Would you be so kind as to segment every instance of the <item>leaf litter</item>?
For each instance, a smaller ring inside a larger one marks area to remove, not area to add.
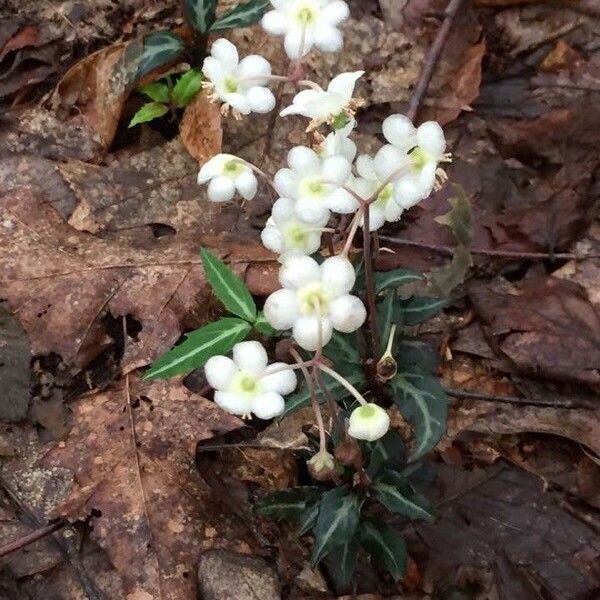
[[[3,435],[3,475],[13,482],[20,476],[57,468],[67,482],[45,518],[59,514],[91,528],[83,534],[82,562],[111,599],[195,598],[195,572],[200,552],[219,545],[244,553],[264,553],[262,534],[244,525],[235,500],[215,505],[208,467],[197,470],[193,458],[196,442],[239,429],[241,424],[177,381],[142,383],[137,372],[181,336],[222,311],[208,290],[198,255],[199,246],[211,247],[232,264],[259,296],[271,292],[277,267],[256,236],[273,199],[266,187],[245,212],[210,204],[194,182],[199,163],[222,147],[271,170],[281,163],[288,146],[305,141],[301,120],[267,116],[240,123],[220,121],[199,99],[184,113],[179,140],[112,148],[128,108],[129,78],[105,86],[125,44],[154,23],[173,28],[172,10],[162,15],[142,2],[120,32],[113,27],[109,3],[99,2],[95,16],[51,11],[50,20],[70,40],[93,39],[99,52],[76,64],[47,62],[56,50],[55,39],[45,34],[39,82],[67,73],[54,96],[54,108],[21,108],[18,95],[35,93],[15,79],[10,82],[15,108],[0,116],[1,244],[0,297],[27,333],[33,355],[57,354],[84,377],[107,349],[122,343],[117,380],[71,401],[72,423],[40,452],[34,429],[19,425]],[[453,476],[462,482],[461,497],[443,496],[442,519],[410,544],[422,574],[404,586],[425,594],[471,587],[491,590],[499,597],[565,597],[598,589],[592,565],[599,553],[589,527],[560,504],[567,491],[592,504],[597,448],[597,409],[563,407],[569,397],[592,399],[598,375],[597,236],[589,232],[597,189],[593,174],[599,163],[594,95],[598,62],[590,16],[573,10],[543,5],[517,6],[494,0],[495,9],[468,7],[457,19],[423,105],[422,116],[448,123],[455,157],[448,176],[463,187],[471,205],[466,238],[455,225],[439,223],[455,193],[446,188],[382,233],[394,239],[445,248],[445,252],[385,241],[396,253],[381,255],[382,268],[423,267],[453,299],[461,318],[449,314],[422,326],[439,349],[447,384],[494,397],[556,400],[557,406],[520,405],[481,399],[463,399],[452,404],[449,436],[440,447],[440,460],[454,460]],[[360,152],[376,150],[382,142],[368,122],[405,108],[438,22],[434,16],[444,2],[381,2],[384,11],[354,2],[344,33],[348,42],[342,54],[308,64],[322,84],[338,71],[366,69],[359,93],[366,98],[365,124],[357,136]],[[257,487],[280,487],[298,476],[288,447],[307,448],[304,418],[291,418],[262,437],[262,449],[232,450],[217,459],[229,493],[248,499]],[[82,593],[76,572],[41,540],[20,588],[43,598],[33,575],[55,564],[45,580],[67,598]],[[232,32],[231,38],[245,50],[264,53],[279,73],[287,67],[282,51],[255,28]],[[578,485],[550,475],[534,452],[543,441],[578,469]],[[514,467],[491,466],[473,491],[468,480],[482,474],[475,466],[498,461],[500,456],[554,484],[552,494],[542,491],[537,478]],[[13,21],[6,56],[22,47],[37,53],[32,31]],[[4,514],[1,541],[10,541],[29,528],[13,510]],[[399,591],[364,574],[358,591]],[[591,258],[554,262],[551,253],[569,250]],[[108,320],[134,322],[120,342]],[[462,542],[449,562],[435,548]],[[15,455],[10,442],[20,431],[27,441]],[[546,262],[518,257],[526,252],[548,253]],[[561,548],[550,562],[539,547]],[[279,87],[280,104],[289,101],[291,89]],[[449,474],[438,464],[439,485],[446,485]],[[35,508],[37,500],[20,488],[24,500]],[[586,505],[570,506],[586,518]],[[35,8],[43,19],[49,7]],[[272,537],[281,545],[281,530]]]

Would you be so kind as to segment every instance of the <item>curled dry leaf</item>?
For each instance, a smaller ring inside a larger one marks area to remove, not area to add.
[[[84,519],[93,514],[92,538],[105,550],[121,577],[127,598],[153,598],[165,600],[190,600],[196,598],[194,568],[203,546],[203,532],[208,519],[206,501],[207,490],[194,465],[194,452],[197,441],[237,428],[242,424],[237,418],[223,412],[215,404],[190,392],[180,384],[173,382],[141,382],[133,378],[122,381],[109,391],[84,398],[74,406],[73,427],[65,443],[58,446],[47,455],[45,463],[71,470],[77,483],[72,488],[70,498],[54,512],[72,519]]]
[[[180,125],[181,138],[188,152],[202,165],[211,157],[221,152],[223,137],[223,131],[221,121],[220,104],[211,101],[206,93],[201,91],[185,109]]]

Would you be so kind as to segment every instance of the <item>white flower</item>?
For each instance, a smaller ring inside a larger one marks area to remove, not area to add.
[[[303,90],[294,97],[292,105],[281,111],[280,115],[285,116],[298,114],[311,119],[309,131],[324,123],[332,123],[338,118],[353,118],[356,109],[362,105],[362,100],[352,98],[356,81],[363,75],[364,71],[342,73],[335,77],[329,84],[327,90],[317,89],[311,89]]]
[[[222,202],[231,200],[237,190],[244,199],[249,200],[253,198],[257,192],[258,182],[252,170],[242,159],[230,154],[218,154],[205,163],[200,169],[197,181],[201,185],[209,181],[208,192],[209,199],[214,202]]]
[[[445,154],[446,142],[442,128],[437,122],[429,121],[416,128],[408,118],[399,114],[388,117],[383,123],[383,133],[390,144],[383,147],[378,153],[375,159],[375,166],[380,176],[386,178],[399,171],[398,177],[394,178],[394,197],[397,203],[404,208],[410,208],[429,195],[438,184],[437,180],[444,182],[446,177],[444,171],[438,168],[438,163],[449,161],[449,155]]]
[[[350,118],[347,124],[342,127],[331,132],[325,137],[316,150],[319,155],[323,157],[338,155],[344,156],[351,164],[356,157],[357,151],[356,144],[349,137],[351,133],[357,124],[355,119]]]
[[[234,115],[238,113],[246,115],[252,112],[267,113],[275,107],[276,102],[273,93],[265,86],[271,74],[271,67],[269,62],[263,57],[256,55],[250,55],[239,61],[238,51],[234,45],[222,37],[213,43],[211,49],[211,55],[204,60],[202,72],[210,81],[210,86],[213,91],[213,96],[225,103],[223,107],[225,114],[230,106],[234,111]]]
[[[303,220],[309,223],[317,224],[328,220],[331,211],[342,213],[350,213],[358,208],[358,203],[354,197],[345,190],[341,188],[348,178],[351,172],[351,164],[347,159],[340,155],[331,156],[322,158],[312,149],[302,146],[298,146],[291,149],[288,154],[288,162],[289,168],[280,169],[275,175],[274,184],[277,191],[282,197],[289,198],[295,201],[295,206],[298,216]]]
[[[308,255],[288,258],[283,264],[279,273],[279,280],[283,287],[269,296],[264,304],[264,313],[267,320],[275,329],[283,330],[292,329],[292,336],[301,347],[310,351],[317,350],[319,343],[319,318],[323,346],[327,344],[331,338],[333,329],[346,333],[355,332],[366,320],[366,311],[361,299],[350,294],[356,278],[354,269],[349,260],[341,255],[328,258],[320,265]]]
[[[390,419],[386,411],[381,407],[372,403],[357,407],[352,413],[349,420],[348,434],[355,439],[363,440],[371,442],[381,438],[389,431]]]
[[[267,12],[262,19],[262,26],[268,32],[274,35],[285,35],[284,46],[289,57],[294,60],[306,55],[314,45],[323,52],[337,52],[343,47],[343,36],[337,27],[350,16],[347,4],[340,0],[271,0],[274,10]]]
[[[215,401],[223,410],[236,415],[246,416],[252,413],[262,419],[269,419],[282,414],[284,407],[283,395],[289,394],[295,390],[297,381],[294,371],[290,369],[280,370],[286,363],[274,363],[267,366],[268,358],[265,348],[257,341],[247,341],[236,344],[233,348],[233,360],[225,356],[216,356],[209,359],[205,366],[205,372],[208,383],[216,390],[214,396]]]
[[[360,177],[353,180],[350,185],[363,199],[367,200],[380,189],[377,199],[369,204],[369,227],[370,231],[374,231],[378,229],[386,222],[394,222],[399,220],[403,211],[402,207],[394,201],[394,188],[393,183],[388,183],[381,189],[385,181],[380,179],[375,168],[374,160],[369,155],[362,155],[357,158],[356,164],[357,170]]]
[[[279,198],[273,206],[271,216],[268,220],[261,234],[261,239],[265,247],[274,252],[281,255],[280,260],[284,260],[288,256],[313,254],[320,249],[322,229],[327,221],[327,217],[318,223],[307,223],[300,219],[296,211],[294,201],[287,198]]]

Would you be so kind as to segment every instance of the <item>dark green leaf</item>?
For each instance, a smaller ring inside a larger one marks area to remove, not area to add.
[[[349,375],[362,368],[360,356],[358,350],[357,336],[353,333],[349,334],[343,334],[335,331],[330,341],[325,347],[323,353],[328,358],[334,363],[334,369],[339,373],[345,376]]]
[[[280,418],[282,418],[310,404],[310,393],[306,386],[298,392],[288,397],[286,403],[284,412]],[[321,376],[324,384],[336,400],[341,400],[351,395],[338,381],[323,373]],[[360,391],[365,385],[366,381],[362,371],[355,371],[354,373],[345,377],[350,383]],[[325,398],[319,388],[317,388],[317,397],[320,402],[324,402]]]
[[[334,488],[323,495],[319,504],[319,513],[313,531],[315,539],[311,556],[311,565],[316,565],[335,546],[349,543],[356,531],[359,520],[361,502],[356,494],[344,488]]]
[[[201,255],[205,273],[212,288],[216,295],[230,312],[251,322],[255,322],[257,315],[257,311],[255,303],[251,295],[246,286],[238,276],[222,261],[206,249],[201,249]]]
[[[184,5],[186,16],[191,26],[197,31],[201,33],[207,33],[215,21],[216,13],[217,0],[184,0]]]
[[[299,516],[297,520],[297,535],[299,536],[303,535],[312,528],[315,524],[318,516],[319,510],[319,504],[315,502],[314,504],[307,506]]]
[[[434,511],[429,501],[414,490],[407,480],[394,471],[388,470],[373,483],[372,489],[377,500],[390,511],[415,520],[424,520],[430,522],[434,520]]]
[[[402,285],[424,279],[421,273],[407,269],[400,268],[395,270],[386,272],[376,272],[374,276],[375,292],[379,293],[388,288],[396,288]]]
[[[436,377],[418,372],[410,373],[399,373],[389,383],[393,393],[393,399],[404,418],[408,420],[413,428],[415,436],[415,446],[410,457],[411,462],[418,459],[435,447],[444,433],[446,428],[448,397]]]
[[[434,347],[430,343],[415,339],[404,338],[399,340],[395,346],[395,357],[399,371],[423,371],[431,373],[435,373],[438,367],[439,357]]]
[[[371,452],[369,464],[367,470],[368,475],[373,479],[384,467],[393,468],[398,468],[404,464],[406,457],[406,452],[405,445],[398,431],[394,430],[390,430],[386,435],[375,442],[371,443]]]
[[[356,566],[357,558],[359,550],[359,545],[355,536],[348,543],[333,547],[324,559],[324,562],[328,573],[333,581],[336,593],[341,594],[347,591],[352,579]]]
[[[407,556],[406,545],[403,538],[391,527],[383,522],[371,520],[365,520],[360,523],[359,535],[361,543],[371,556],[373,566],[384,569],[389,572],[396,581],[402,578],[406,570]]]
[[[138,92],[145,95],[149,98],[155,102],[166,104],[169,102],[169,89],[167,85],[162,83],[154,82],[139,88]]]
[[[251,1],[243,3],[228,11],[215,21],[211,28],[211,31],[218,31],[238,27],[246,27],[252,25],[260,20],[267,10],[272,7],[270,0],[251,0]]]
[[[142,52],[137,64],[137,72],[136,79],[140,79],[147,74],[154,70],[167,64],[175,62],[183,52],[185,46],[183,40],[178,36],[168,31],[162,31],[149,34],[144,39]]]
[[[429,319],[442,310],[448,303],[446,299],[433,297],[413,297],[409,299],[400,301],[400,313],[402,316],[402,321],[404,325],[409,326],[416,325]]]
[[[468,249],[471,243],[472,237],[472,227],[471,204],[463,188],[458,185],[453,185],[458,196],[447,199],[452,208],[448,213],[437,217],[433,220],[449,227],[458,245]]]
[[[245,339],[251,329],[251,325],[241,319],[233,318],[223,318],[218,321],[207,325],[188,334],[187,339],[156,360],[145,374],[144,378],[165,378],[184,373],[203,366],[210,357],[226,354],[237,343]]]
[[[144,105],[134,115],[129,124],[129,128],[133,127],[141,123],[148,122],[154,119],[164,116],[169,110],[167,105],[156,102],[152,102]]]
[[[190,69],[179,78],[172,91],[172,96],[178,108],[186,107],[193,99],[201,88],[203,77],[201,72],[196,69]]]
[[[268,323],[265,317],[263,311],[259,312],[256,320],[254,324],[254,328],[260,333],[267,336],[273,336],[277,333],[275,329]]]
[[[313,486],[300,486],[268,494],[262,499],[257,509],[259,515],[275,519],[282,519],[297,522],[303,514],[306,508],[311,504],[316,502],[321,494],[321,490],[317,487]]]

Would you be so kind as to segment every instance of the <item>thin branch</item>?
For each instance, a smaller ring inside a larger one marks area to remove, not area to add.
[[[366,293],[368,309],[368,315],[372,344],[372,357],[375,362],[378,360],[380,351],[379,338],[376,309],[373,268],[373,261],[371,243],[371,236],[369,218],[369,210],[365,209],[363,216],[363,244]]]
[[[489,256],[503,258],[509,258],[527,260],[581,260],[589,258],[600,258],[599,254],[580,255],[573,253],[555,253],[533,252],[510,251],[475,248],[469,248],[470,254]],[[390,236],[379,236],[382,241],[429,250],[448,256],[452,256],[453,252],[453,248],[446,246],[432,244]]]
[[[568,399],[551,401],[549,400],[539,400],[513,396],[496,395],[451,388],[444,386],[444,389],[448,395],[458,398],[476,399],[486,401],[543,407],[574,409],[579,408],[593,409],[594,405],[592,401],[588,402],[582,399]]]
[[[39,528],[27,534],[0,547],[0,558],[21,549],[42,538],[58,530],[68,524],[62,519],[61,519],[53,523]]]
[[[456,15],[463,3],[463,0],[450,0],[445,12],[445,17],[443,23],[438,31],[426,57],[417,83],[410,99],[409,106],[406,114],[411,121],[415,120],[422,100],[426,92],[432,77],[436,65]]]

